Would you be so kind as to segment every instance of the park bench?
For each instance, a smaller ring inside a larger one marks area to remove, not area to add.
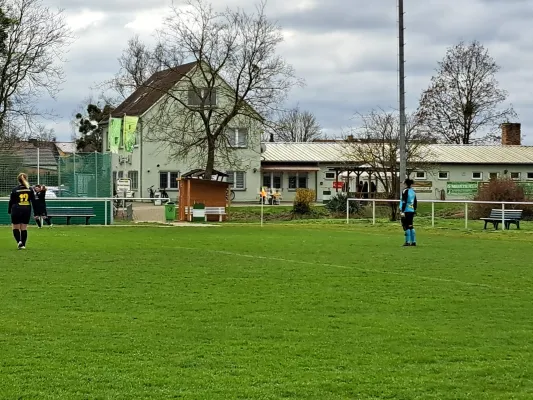
[[[514,223],[517,227],[517,229],[520,229],[520,221],[522,217],[523,210],[511,210],[511,209],[503,211],[502,209],[492,209],[489,217],[479,218],[485,222],[484,229],[486,229],[488,223],[492,223],[495,229],[497,230],[499,225],[504,218],[504,229],[510,229],[510,225]]]
[[[226,216],[226,211],[225,207],[205,207],[205,221],[207,221],[207,216],[210,215],[218,215],[219,217],[219,222],[222,222],[222,219],[225,214]],[[193,207],[187,207],[186,209],[186,213],[188,214],[192,212]]]
[[[61,218],[66,218],[67,225],[70,225],[71,218],[85,218],[86,222],[85,224],[89,226],[89,221],[91,217],[95,217],[93,207],[67,206],[65,207],[47,207],[47,213],[49,217],[54,218],[60,217]]]

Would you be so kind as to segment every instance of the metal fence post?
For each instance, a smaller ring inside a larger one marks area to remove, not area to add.
[[[372,199],[372,211],[373,221],[373,225],[375,225],[376,221],[376,203],[375,199]]]
[[[465,202],[465,229],[468,229],[468,204],[469,203]]]
[[[108,226],[108,200],[106,199],[104,199],[104,209],[105,223],[104,225]]]
[[[432,210],[432,215],[431,213],[432,221],[432,226],[434,229],[435,223],[435,202],[433,201],[431,202]]]
[[[346,203],[346,223],[349,224],[349,200],[350,200],[348,196]]]
[[[505,230],[505,203],[502,202],[502,230]]]

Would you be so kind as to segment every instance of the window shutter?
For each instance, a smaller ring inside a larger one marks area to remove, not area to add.
[[[210,92],[209,104],[212,105],[216,105],[217,103],[216,88],[212,88]]]
[[[236,172],[236,177],[235,188],[240,189],[244,189],[245,187],[245,173],[241,171],[240,172]]]
[[[248,143],[248,130],[244,128],[243,129],[239,129],[237,130],[238,134],[238,146],[241,147],[247,147]]]
[[[188,94],[188,105],[197,105],[196,99],[197,101],[197,96],[194,90],[193,89],[189,89]]]
[[[230,185],[232,185],[234,184],[235,176],[234,178],[235,174],[234,171],[226,171],[227,176],[228,174],[227,181]]]
[[[236,130],[234,129],[228,129],[228,133],[227,134],[228,138],[229,146],[234,147],[236,146]]]

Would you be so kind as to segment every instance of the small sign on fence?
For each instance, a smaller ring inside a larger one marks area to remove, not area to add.
[[[478,193],[478,182],[447,182],[446,190],[448,195],[474,195]]]
[[[128,178],[120,178],[122,179],[118,179],[116,183],[116,188],[117,192],[125,192],[127,193],[131,191],[131,180]]]

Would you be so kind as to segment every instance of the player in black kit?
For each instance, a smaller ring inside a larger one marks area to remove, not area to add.
[[[19,249],[25,249],[27,238],[28,237],[27,226],[30,223],[32,207],[35,203],[34,191],[29,185],[26,174],[20,173],[17,178],[19,185],[12,190],[8,206],[8,212],[11,216],[13,235],[17,243]]]
[[[33,188],[35,188],[35,195],[34,214],[34,218],[39,228],[43,227],[42,226],[42,220],[46,221],[47,224],[51,227],[52,225],[50,217],[48,217],[45,196],[46,198],[46,192],[47,188],[43,185],[37,185]]]

